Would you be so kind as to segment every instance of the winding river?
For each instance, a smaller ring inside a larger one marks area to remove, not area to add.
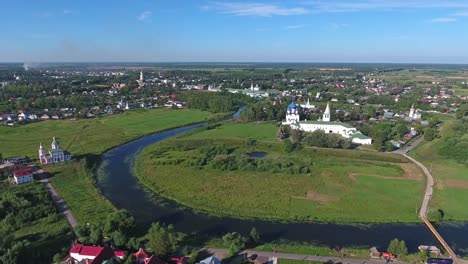
[[[360,245],[364,246],[375,245],[385,249],[391,239],[398,238],[406,241],[411,252],[415,251],[417,246],[422,244],[429,245],[437,244],[435,240],[423,224],[368,224],[356,225],[325,223],[287,223],[259,220],[249,220],[226,217],[217,217],[193,212],[191,209],[147,191],[140,184],[137,179],[133,176],[132,169],[135,157],[147,146],[207,124],[205,122],[200,124],[187,126],[149,135],[110,150],[103,155],[103,161],[99,169],[97,183],[101,191],[116,207],[128,210],[135,218],[138,224],[147,226],[156,221],[173,224],[178,231],[189,233],[197,233],[218,236],[231,231],[247,234],[252,227],[256,227],[266,240],[284,239],[292,241],[312,241],[333,247],[338,246]],[[459,249],[468,247],[468,224],[444,224],[438,229],[447,241],[458,253],[462,253]]]

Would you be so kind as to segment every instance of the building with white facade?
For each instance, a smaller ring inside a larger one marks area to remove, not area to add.
[[[313,132],[317,130],[321,130],[327,133],[333,133],[338,134],[345,138],[350,138],[354,144],[365,145],[372,143],[372,139],[366,136],[360,132],[355,128],[345,123],[331,121],[331,114],[330,107],[328,103],[326,108],[321,119],[317,121],[300,121],[299,113],[299,109],[293,101],[287,108],[286,119],[283,123],[283,125],[289,125],[293,129],[297,129],[306,132]]]
[[[49,155],[46,155],[46,153],[42,145],[43,144],[40,144],[39,151],[39,159],[41,164],[59,163],[62,162],[67,161],[72,159],[72,156],[68,151],[61,149],[59,142],[53,136],[53,142],[52,140],[51,148],[49,151]]]
[[[408,117],[413,120],[417,120],[421,119],[421,114],[418,109],[417,111],[414,107],[414,104],[413,104],[410,109],[409,115]]]
[[[300,107],[303,109],[309,110],[311,109],[315,109],[315,105],[310,104],[310,100],[308,99],[306,104],[300,104]]]
[[[137,82],[140,87],[143,86],[144,86],[144,78],[142,70],[140,72],[140,76],[138,81],[137,79]]]
[[[16,184],[21,184],[31,182],[33,181],[33,173],[31,168],[27,167],[25,168],[21,168],[13,171],[13,175],[14,181]]]

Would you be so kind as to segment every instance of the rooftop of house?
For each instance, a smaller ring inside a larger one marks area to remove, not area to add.
[[[14,177],[18,178],[21,177],[29,176],[33,174],[31,168],[27,167],[28,168],[24,168],[18,169],[14,171],[13,172]]]
[[[342,126],[346,128],[354,128],[354,127],[348,124],[340,122],[324,121],[301,121],[300,123],[310,124],[323,125],[331,125]]]
[[[356,132],[358,133],[354,133],[352,136],[352,138],[365,139],[369,139],[371,138],[365,135],[360,132]]]

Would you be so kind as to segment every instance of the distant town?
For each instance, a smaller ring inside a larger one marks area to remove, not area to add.
[[[0,64],[0,210],[0,262],[12,258],[14,263],[172,263],[176,264],[267,263],[275,264],[338,263],[418,263],[439,264],[464,263],[448,242],[459,238],[440,234],[436,228],[442,221],[464,221],[468,219],[456,198],[440,198],[450,192],[465,198],[467,153],[466,144],[466,122],[468,115],[468,69],[461,66],[342,64],[98,64],[14,64]],[[342,243],[341,237],[323,238],[312,229],[299,232],[298,224],[321,225],[325,223],[347,224],[356,244]],[[378,228],[389,223],[416,223],[422,221],[428,228],[431,239],[411,237],[411,232],[382,235]],[[355,223],[373,224],[364,237]],[[292,232],[278,235],[271,227],[276,225]],[[312,238],[306,241],[298,234],[303,232]],[[150,199],[141,193],[152,193],[157,199]]]

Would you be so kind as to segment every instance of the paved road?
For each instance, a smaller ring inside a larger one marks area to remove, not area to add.
[[[41,177],[40,183],[41,182],[42,182],[51,196],[54,202],[58,208],[60,212],[64,215],[71,226],[74,227],[78,225],[78,223],[76,219],[68,208],[65,202],[58,194],[55,190],[50,182],[48,176],[47,178],[47,173],[44,173],[44,171],[40,170],[38,172]]]
[[[272,252],[265,252],[249,250],[246,250],[239,253],[239,255],[246,254],[248,257],[255,254],[261,257],[276,257],[280,259],[291,259],[295,260],[316,261],[330,263],[357,264],[383,264],[388,263],[382,259],[366,259],[344,258],[334,257],[297,254],[278,253]],[[230,252],[226,249],[208,248],[207,251],[212,254],[222,254],[226,255]],[[404,262],[396,261],[392,261],[392,263],[399,264],[407,264]]]

